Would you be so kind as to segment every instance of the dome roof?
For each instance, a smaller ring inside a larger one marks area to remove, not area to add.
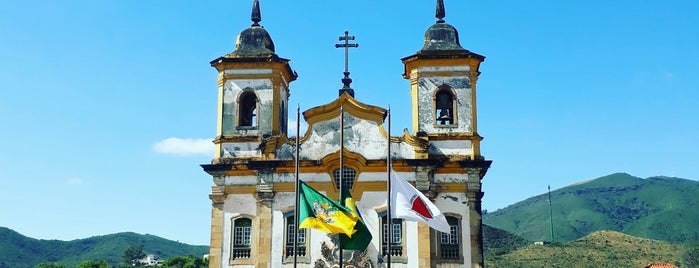
[[[440,20],[428,29],[425,33],[425,38],[424,45],[422,49],[423,51],[446,50],[465,50],[459,43],[458,31],[452,26]]]
[[[238,56],[267,55],[274,54],[275,50],[274,44],[268,32],[262,27],[258,25],[254,25],[246,29],[239,34],[236,40],[236,48],[231,55]]]
[[[253,24],[248,28],[242,31],[236,38],[236,49],[225,57],[238,58],[247,58],[251,57],[254,58],[261,57],[276,56],[274,44],[269,34],[259,23],[261,20],[261,14],[258,0],[254,0],[251,17]]]

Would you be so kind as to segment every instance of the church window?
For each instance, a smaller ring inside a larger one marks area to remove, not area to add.
[[[293,258],[294,250],[294,233],[297,232],[297,245],[296,256],[306,256],[306,251],[307,243],[306,245],[307,237],[307,233],[306,229],[297,229],[296,224],[294,212],[292,210],[285,218],[286,223],[285,234],[285,256],[289,258]]]
[[[343,185],[350,188],[348,189],[352,189],[356,175],[356,171],[353,169],[346,167],[345,166],[342,170],[342,182],[345,184]],[[340,169],[338,169],[333,172],[333,175],[335,183],[335,187],[340,190]]]
[[[441,259],[446,260],[459,260],[461,257],[460,242],[460,234],[459,219],[451,216],[447,216],[446,218],[449,225],[450,229],[449,233],[440,233],[440,253]]]
[[[453,125],[455,121],[454,122],[455,110],[455,98],[453,93],[450,87],[444,85],[439,87],[435,95],[435,114],[437,125]]]
[[[242,127],[253,126],[257,126],[257,117],[258,99],[254,92],[250,91],[244,91],[240,96],[239,101],[238,122],[238,126],[244,126]]]
[[[382,228],[381,237],[381,244],[382,256],[386,256],[390,254],[392,258],[392,262],[395,261],[394,257],[402,257],[404,252],[403,227],[403,220],[394,218],[391,222],[391,229],[389,234],[389,227],[387,218],[387,214],[384,212],[382,216],[380,213],[381,219],[381,224]],[[388,247],[388,239],[391,239],[391,248]]]
[[[251,236],[252,220],[247,218],[238,218],[233,221],[234,225],[233,230],[233,238],[232,259],[245,259],[250,258],[251,254]]]

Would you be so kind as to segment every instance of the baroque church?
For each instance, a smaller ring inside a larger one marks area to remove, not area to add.
[[[298,78],[288,60],[276,54],[272,38],[262,26],[259,3],[253,0],[252,25],[238,35],[234,51],[209,62],[218,72],[218,101],[215,155],[211,163],[200,165],[214,179],[209,197],[212,202],[211,212],[210,267],[339,267],[340,258],[344,267],[387,267],[389,258],[391,267],[483,267],[481,202],[482,198],[481,181],[492,162],[481,156],[480,145],[482,138],[477,132],[476,89],[480,64],[486,58],[460,46],[457,29],[446,22],[443,0],[437,0],[436,23],[426,30],[423,48],[401,59],[404,65],[403,77],[410,82],[409,95],[412,105],[412,130],[405,129],[402,136],[390,136],[389,110],[355,100],[347,70],[338,97],[324,105],[308,109],[301,113],[309,128],[297,138],[295,133],[288,133],[290,84]],[[296,173],[307,185],[337,201],[341,184],[348,188],[363,219],[373,237],[366,251],[337,250],[337,237],[314,229],[297,229],[295,215]],[[397,173],[426,195],[446,217],[451,232],[438,232],[423,223],[387,218],[387,160]]]

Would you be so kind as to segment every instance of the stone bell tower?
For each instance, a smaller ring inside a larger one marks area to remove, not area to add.
[[[259,23],[261,18],[259,2],[254,0],[251,19],[253,24],[238,35],[235,50],[231,53],[218,58],[210,62],[212,67],[216,68],[218,72],[218,105],[217,136],[214,142],[216,146],[216,159],[224,157],[260,157],[259,145],[263,136],[274,135],[287,132],[287,123],[289,88],[289,84],[298,77],[288,64],[289,60],[279,57],[275,52],[274,44],[269,34]]]
[[[433,145],[430,149],[430,154],[442,153],[447,154],[462,154],[472,159],[480,158],[480,142],[482,138],[478,135],[476,115],[476,84],[479,74],[480,63],[484,61],[485,57],[465,49],[460,45],[458,31],[444,21],[445,13],[443,1],[438,0],[436,14],[437,22],[426,31],[423,48],[415,54],[402,59],[405,66],[403,77],[410,80],[410,91],[412,102],[412,128],[415,135],[422,136],[428,136],[430,141]],[[458,148],[468,148],[468,150],[457,152]]]

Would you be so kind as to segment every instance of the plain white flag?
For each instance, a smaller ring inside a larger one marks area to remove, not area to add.
[[[437,207],[423,194],[404,179],[398,176],[398,174],[391,170],[391,190],[390,197],[392,218],[400,218],[411,221],[419,221],[427,224],[432,228],[441,232],[450,233],[450,227],[445,217]]]

